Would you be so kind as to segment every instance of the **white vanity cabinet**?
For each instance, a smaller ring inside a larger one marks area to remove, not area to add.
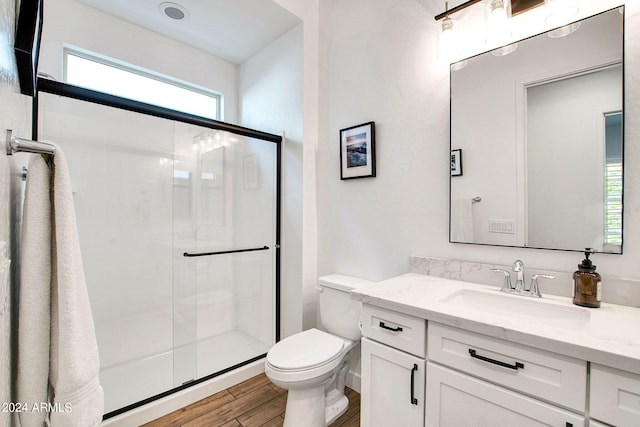
[[[391,426],[416,427],[424,425],[425,392],[426,320],[390,311],[364,305],[363,309],[362,326],[363,337],[361,345],[361,425],[368,427],[386,427]]]
[[[608,424],[620,427],[635,427],[640,426],[640,375],[592,363],[590,377],[590,417]],[[592,420],[590,426],[596,425]]]
[[[428,355],[426,399],[426,426],[432,426],[525,426],[584,426],[587,376],[586,362],[495,338],[431,322],[428,329]]]

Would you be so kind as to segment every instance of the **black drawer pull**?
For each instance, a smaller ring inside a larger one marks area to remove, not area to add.
[[[469,353],[471,357],[503,367],[515,370],[524,368],[524,364],[520,362],[515,362],[515,364],[511,365],[507,363],[493,359],[476,354],[476,350],[468,349]]]
[[[399,332],[403,331],[403,328],[399,326],[395,327],[395,328],[387,326],[384,322],[380,321],[379,324],[380,327],[387,330],[395,332]]]
[[[411,371],[411,388],[410,392],[411,404],[416,405],[418,405],[418,401],[416,397],[415,399],[414,392],[414,374],[418,369],[417,363],[416,365],[415,363]]]

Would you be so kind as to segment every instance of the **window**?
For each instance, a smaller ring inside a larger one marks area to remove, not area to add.
[[[605,150],[606,160],[605,164],[604,201],[605,208],[604,241],[605,245],[618,246],[622,245],[622,205],[623,183],[622,144],[622,112],[605,114]]]
[[[88,54],[66,49],[65,54],[65,79],[67,83],[102,92],[162,107],[216,120],[221,120],[220,109],[221,95],[210,90],[192,85],[150,72]]]

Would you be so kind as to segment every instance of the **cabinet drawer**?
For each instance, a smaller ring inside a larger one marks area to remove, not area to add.
[[[592,363],[591,368],[590,397],[590,416],[606,423],[621,427],[628,426],[640,426],[640,375]]]
[[[451,427],[468,426],[498,426],[505,427],[528,426],[540,426],[585,427],[585,417],[571,412],[472,377],[468,375],[427,362],[426,411],[426,425]]]
[[[426,351],[425,347],[426,339],[426,320],[407,315],[393,311],[365,305],[362,314],[362,332],[364,336],[420,357],[425,357]]]
[[[586,388],[586,362],[546,351],[430,322],[428,334],[428,355],[429,359],[504,386],[580,412],[585,412]]]

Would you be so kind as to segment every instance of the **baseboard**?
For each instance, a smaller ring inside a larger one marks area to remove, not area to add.
[[[141,425],[147,423],[205,398],[264,372],[264,359],[262,359],[227,373],[175,393],[163,398],[117,416],[102,422],[101,427],[129,427],[135,425]]]
[[[361,392],[361,377],[359,372],[355,372],[350,370],[347,374],[346,381],[346,386],[350,388],[359,393]]]

